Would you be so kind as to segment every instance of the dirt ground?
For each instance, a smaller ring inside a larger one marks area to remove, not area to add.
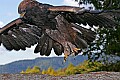
[[[90,72],[92,73],[83,74],[79,74],[67,76],[56,76],[58,77],[54,76],[45,75],[37,74],[0,74],[0,80],[120,80],[120,72]]]

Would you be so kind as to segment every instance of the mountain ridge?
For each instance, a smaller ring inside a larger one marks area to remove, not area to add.
[[[16,61],[11,63],[9,63],[5,65],[0,65],[0,74],[9,73],[18,73],[22,71],[22,70],[26,70],[28,66],[31,67],[35,66],[39,66],[42,70],[45,69],[49,68],[47,67],[52,67],[56,70],[60,68],[64,68],[68,66],[69,63],[71,63],[75,65],[77,65],[84,61],[85,60],[87,60],[87,58],[88,57],[79,55],[75,57],[75,58],[71,56],[67,58],[69,59],[64,63],[63,61],[63,57],[46,57],[48,58],[44,57],[41,57],[33,59],[23,60]]]

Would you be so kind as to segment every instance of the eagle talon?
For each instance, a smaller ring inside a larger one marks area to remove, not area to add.
[[[79,48],[74,48],[73,51],[75,52],[77,52],[82,49]]]
[[[73,51],[74,51],[73,55],[75,56],[79,54],[82,50],[83,49],[78,48],[74,48]]]

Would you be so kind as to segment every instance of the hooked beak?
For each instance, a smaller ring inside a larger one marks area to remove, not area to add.
[[[23,18],[26,12],[23,12],[20,14],[20,18]]]

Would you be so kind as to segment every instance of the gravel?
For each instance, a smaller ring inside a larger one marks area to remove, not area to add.
[[[53,76],[38,74],[0,74],[0,80],[120,80],[120,72],[90,72],[92,73],[83,74],[79,74],[67,76]]]

